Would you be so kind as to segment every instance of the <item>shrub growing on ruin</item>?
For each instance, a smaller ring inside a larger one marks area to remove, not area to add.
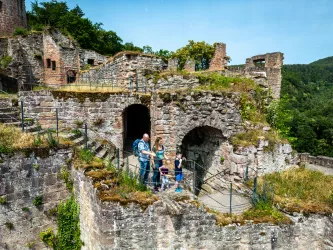
[[[42,204],[43,197],[41,196],[36,196],[33,200],[33,204],[37,207],[41,206]]]
[[[47,142],[50,148],[54,148],[58,146],[58,140],[53,137],[53,135],[52,130],[48,129],[47,132]]]
[[[66,186],[70,191],[73,190],[73,179],[72,181],[70,173],[66,166],[62,166],[61,170],[60,175],[64,182]]]
[[[56,237],[52,229],[50,228],[49,228],[45,231],[40,232],[40,237],[41,241],[48,245],[48,246],[53,248],[54,249],[55,249],[56,243]]]
[[[28,33],[27,29],[21,27],[17,27],[14,31],[13,35],[19,35],[26,36]]]
[[[79,214],[79,205],[72,194],[71,198],[64,203],[60,203],[58,207],[58,218],[57,225],[58,223],[57,245],[58,249],[68,249],[79,250],[83,244],[80,238]]]
[[[93,160],[94,156],[93,152],[91,150],[87,149],[81,149],[79,155],[81,160],[85,161],[85,162],[89,163]]]
[[[7,202],[5,197],[3,196],[1,196],[0,199],[0,203],[1,205],[5,205]]]
[[[6,69],[12,60],[12,57],[8,55],[5,55],[1,57],[0,60],[0,69]]]
[[[24,207],[23,206],[22,211],[27,212],[29,212],[30,211],[28,207]]]
[[[14,227],[13,223],[9,222],[6,222],[5,225],[9,230],[13,230],[14,228]]]

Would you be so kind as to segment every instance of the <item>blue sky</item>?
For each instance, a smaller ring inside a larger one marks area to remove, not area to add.
[[[188,0],[67,0],[67,4],[71,8],[78,4],[86,15],[94,22],[102,22],[104,29],[114,31],[126,42],[132,42],[138,46],[151,45],[154,50],[165,49],[173,51],[187,44],[187,40],[205,41],[211,44],[215,42],[223,42],[227,44],[227,53],[232,59],[231,65],[244,63],[246,58],[257,54],[280,51],[284,53],[285,59],[284,64],[307,63],[329,56],[333,56],[333,0]],[[30,8],[30,0],[26,2],[28,11]]]

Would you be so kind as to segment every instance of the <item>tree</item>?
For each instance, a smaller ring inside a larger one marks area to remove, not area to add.
[[[141,48],[128,44],[126,46],[122,44],[122,39],[113,31],[107,31],[102,28],[103,24],[101,23],[94,23],[89,19],[84,17],[84,13],[78,5],[72,9],[68,9],[67,3],[55,0],[51,0],[50,2],[43,2],[39,5],[37,1],[32,3],[32,10],[27,13],[29,26],[31,29],[42,30],[44,26],[50,26],[58,29],[66,35],[70,34],[79,44],[82,48],[94,50],[102,54],[108,55],[112,55],[125,49],[130,50],[141,50]]]
[[[215,49],[214,46],[207,43],[203,41],[201,42],[194,42],[193,40],[189,40],[189,43],[185,46],[179,49],[174,53],[172,55],[173,58],[178,58],[179,62],[178,68],[182,69],[184,67],[185,63],[188,59],[191,59],[195,61],[195,66],[196,70],[205,70],[209,68],[209,64],[214,54]]]
[[[139,47],[135,46],[134,45],[132,42],[128,42],[123,45],[123,50],[128,51],[134,51],[143,52],[143,49]]]
[[[147,45],[145,46],[143,46],[143,53],[146,54],[154,54],[154,53],[151,46]]]

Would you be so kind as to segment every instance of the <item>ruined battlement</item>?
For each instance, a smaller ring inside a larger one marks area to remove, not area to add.
[[[27,21],[25,5],[25,0],[8,0],[6,1],[0,1],[0,35],[10,35],[14,32],[15,28],[20,27],[27,28]]]

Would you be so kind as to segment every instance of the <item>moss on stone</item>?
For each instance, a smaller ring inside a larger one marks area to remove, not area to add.
[[[102,93],[96,92],[98,93],[88,92],[76,92],[64,91],[52,90],[51,92],[54,98],[55,97],[56,98],[65,100],[65,101],[71,98],[74,98],[78,100],[80,104],[81,103],[84,103],[86,99],[88,99],[92,102],[100,101],[104,102],[108,100],[113,93]]]

